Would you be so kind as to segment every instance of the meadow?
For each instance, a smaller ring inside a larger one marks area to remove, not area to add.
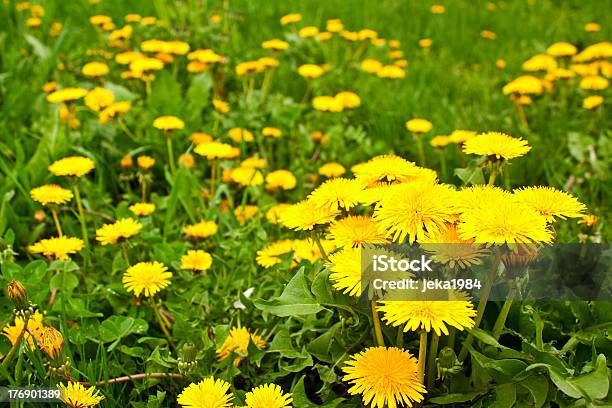
[[[54,396],[68,407],[231,407],[272,408],[442,406],[467,407],[609,407],[612,308],[608,272],[597,295],[552,299],[524,293],[529,284],[582,269],[583,264],[541,273],[535,259],[553,247],[608,265],[611,209],[609,84],[612,68],[610,1],[382,1],[111,0],[23,2],[4,0],[0,12],[0,387],[60,390]],[[461,277],[478,268],[482,286],[449,291],[448,301],[374,299],[363,277],[363,260],[371,245],[419,247],[430,255],[444,276]],[[37,406],[22,392],[10,406]]]

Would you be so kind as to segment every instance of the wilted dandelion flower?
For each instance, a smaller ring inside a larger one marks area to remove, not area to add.
[[[217,350],[217,356],[219,360],[223,360],[228,357],[233,353],[237,356],[234,361],[234,365],[237,366],[243,358],[244,359],[248,354],[248,346],[251,341],[257,348],[261,349],[265,348],[267,344],[264,339],[255,333],[251,333],[244,327],[236,327],[231,329],[228,336]]]
[[[328,208],[335,210],[342,208],[346,210],[349,210],[358,204],[358,195],[364,188],[364,184],[360,181],[356,179],[335,178],[326,181],[308,196],[308,200],[316,206]]]
[[[347,391],[352,395],[362,395],[363,404],[374,408],[396,407],[405,405],[411,407],[414,402],[421,402],[426,389],[419,380],[417,360],[407,351],[393,347],[370,347],[359,353],[352,355],[342,370],[345,374],[342,379],[353,386]]]
[[[597,108],[603,104],[604,103],[604,99],[602,96],[598,95],[592,95],[594,96],[589,96],[585,98],[584,99],[582,105],[583,108],[589,110],[593,110]]]
[[[62,204],[71,200],[73,196],[72,192],[57,185],[53,184],[49,184],[32,189],[30,192],[31,197],[36,201],[44,205],[53,204]]]
[[[62,349],[64,344],[64,340],[62,335],[59,331],[52,327],[44,327],[40,332],[40,337],[38,342],[41,349],[49,358],[54,359],[58,356]]]
[[[327,264],[330,270],[329,278],[334,288],[345,294],[356,297],[360,297],[362,290],[361,283],[363,278],[362,273],[362,268],[361,247],[347,247],[328,256],[329,260]]]
[[[92,90],[88,92],[84,99],[85,105],[93,111],[98,112],[102,109],[110,105],[114,102],[114,94],[109,90],[101,87],[97,87]]]
[[[318,173],[323,176],[329,178],[339,177],[346,173],[346,169],[340,164],[335,162],[331,162],[323,165],[318,169]]]
[[[555,221],[555,217],[563,219],[581,217],[586,209],[585,205],[581,203],[574,197],[567,193],[548,186],[538,186],[534,187],[526,187],[514,190],[513,195],[518,201],[525,204],[540,214],[550,223]]]
[[[183,232],[191,237],[201,239],[209,237],[217,233],[218,229],[217,224],[213,221],[203,221],[192,225],[188,225],[183,228]]]
[[[87,90],[83,88],[65,88],[58,90],[51,93],[46,98],[48,102],[53,103],[58,103],[69,102],[77,100],[83,98],[87,94]]]
[[[155,204],[149,203],[137,203],[128,207],[130,211],[136,215],[141,217],[145,217],[151,214],[155,211]]]
[[[407,129],[411,132],[419,134],[429,132],[433,127],[432,123],[425,119],[415,118],[407,121],[405,125]]]
[[[181,269],[199,271],[206,271],[211,267],[212,263],[212,259],[211,255],[207,252],[203,250],[189,250],[186,254],[182,256],[181,261]]]
[[[455,297],[459,300],[439,301],[392,301],[380,302],[379,311],[384,314],[382,320],[393,327],[404,326],[403,332],[423,330],[429,332],[433,330],[438,336],[450,334],[447,326],[451,326],[461,331],[465,329],[474,327],[474,319],[476,312],[472,304],[463,293],[449,293],[450,297]]]
[[[320,206],[309,200],[304,200],[285,209],[280,215],[280,221],[285,227],[296,230],[311,230],[317,225],[324,225],[334,220],[339,213],[339,211],[329,206]]]
[[[86,157],[76,156],[70,156],[56,161],[49,166],[48,169],[51,173],[57,176],[71,176],[80,177],[90,172],[95,166],[94,161]]]
[[[520,138],[515,138],[500,132],[488,132],[479,135],[469,140],[464,143],[463,151],[467,154],[475,154],[488,157],[492,159],[503,160],[510,160],[510,159],[523,156],[528,153],[531,149],[527,141]]]
[[[103,400],[105,399],[95,387],[86,387],[78,382],[68,382],[66,385],[62,384],[57,385],[61,392],[60,398],[69,408],[82,408],[93,407],[99,404]]]
[[[216,379],[212,376],[202,380],[198,383],[192,383],[179,394],[176,402],[183,407],[188,408],[228,408],[232,406],[230,401],[233,399],[233,394],[228,392],[230,388],[230,384],[220,379]]]
[[[328,232],[327,239],[331,240],[337,247],[361,247],[366,244],[379,244],[389,242],[386,238],[387,232],[381,229],[379,224],[370,217],[357,215],[359,216],[348,216],[339,220],[334,221],[329,227]]]
[[[464,212],[461,216],[461,222],[458,226],[458,231],[461,238],[468,240],[474,239],[475,243],[494,244],[550,243],[552,239],[552,234],[547,225],[546,218],[541,215],[526,205],[505,197],[497,197],[477,209]]]
[[[185,124],[182,120],[175,116],[162,116],[156,118],[153,123],[153,126],[157,129],[167,131],[184,129]]]
[[[281,387],[275,384],[265,384],[258,387],[254,388],[245,395],[246,403],[247,408],[280,408],[291,407],[292,397],[290,393],[283,393]]]
[[[401,242],[407,237],[410,243],[423,237],[428,232],[436,231],[449,222],[453,222],[456,218],[451,205],[455,192],[450,186],[437,184],[427,181],[421,181],[413,183],[400,184],[380,199],[380,206],[375,209],[373,217],[392,237],[394,241]]]
[[[123,276],[122,281],[124,287],[138,297],[142,294],[147,297],[151,297],[166,287],[170,285],[170,279],[172,275],[162,263],[156,262],[141,262],[129,267]]]
[[[60,260],[68,259],[68,255],[76,253],[82,249],[84,244],[81,239],[70,237],[63,236],[59,237],[55,237],[41,240],[34,244],[29,246],[28,248],[31,253],[40,253],[46,256],[52,256]]]
[[[120,240],[126,240],[139,233],[142,228],[142,224],[133,218],[123,218],[112,224],[105,224],[96,231],[96,240],[100,242],[102,245],[115,244]]]
[[[290,190],[296,187],[297,181],[294,175],[290,171],[286,170],[278,170],[271,172],[265,177],[266,185],[266,189],[274,191],[279,189],[286,190]]]

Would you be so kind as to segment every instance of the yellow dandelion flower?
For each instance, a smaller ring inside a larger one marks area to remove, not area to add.
[[[593,227],[594,226],[598,223],[600,218],[597,216],[592,214],[588,214],[581,217],[581,219],[577,222],[578,224],[583,225],[589,228]]]
[[[153,126],[157,129],[167,131],[184,129],[185,124],[182,120],[175,116],[162,116],[156,118],[153,123]]]
[[[449,137],[449,141],[453,143],[460,144],[462,144],[471,139],[477,136],[477,133],[473,131],[465,130],[454,130]]]
[[[492,159],[503,160],[508,160],[514,158],[523,156],[528,153],[531,149],[527,141],[520,138],[515,138],[500,132],[488,132],[479,135],[465,142],[463,149],[464,153],[469,154],[474,154],[488,157]]]
[[[40,338],[38,342],[41,349],[49,358],[54,359],[58,356],[63,347],[64,343],[64,339],[62,335],[59,331],[52,327],[44,327],[40,332]]]
[[[361,285],[362,279],[362,268],[361,247],[347,247],[342,250],[329,255],[329,261],[327,265],[330,269],[330,273],[329,277],[333,287],[337,290],[354,297],[360,297],[362,293],[362,289]]]
[[[474,239],[475,243],[492,244],[550,243],[552,239],[552,234],[547,225],[546,218],[541,215],[526,205],[505,197],[494,197],[494,199],[474,210],[464,212],[461,216],[461,222],[458,226],[458,231],[461,238],[468,240]]]
[[[389,242],[386,238],[387,234],[385,230],[381,230],[380,225],[368,216],[349,216],[335,221],[329,226],[327,239],[331,240],[337,247],[361,247],[366,244],[379,244]]]
[[[512,200],[512,195],[508,192],[498,187],[487,185],[473,185],[475,186],[466,187],[460,190],[456,193],[452,204],[458,213],[474,210],[478,210],[482,207],[488,206],[496,200]]]
[[[609,87],[609,82],[606,78],[596,75],[586,77],[581,80],[579,85],[581,89],[590,90],[603,90]]]
[[[65,385],[61,384],[57,385],[61,392],[61,399],[69,408],[82,408],[93,407],[99,404],[103,400],[105,399],[95,387],[86,387],[78,382],[70,382]]]
[[[393,64],[394,65],[386,65],[382,67],[376,72],[377,76],[381,78],[396,79],[405,78],[406,74],[405,70],[401,67],[397,65]]]
[[[209,269],[212,265],[212,259],[211,255],[207,252],[203,250],[189,250],[186,254],[182,256],[181,261],[181,269],[190,270],[201,271],[205,271]]]
[[[208,159],[233,158],[240,154],[238,149],[233,146],[228,144],[217,142],[205,142],[197,145],[194,151],[199,155],[207,158]]]
[[[49,166],[48,169],[51,173],[57,176],[71,176],[80,177],[90,172],[95,166],[94,161],[87,157],[75,156],[70,156],[56,161]]]
[[[331,162],[323,165],[318,169],[318,174],[323,176],[329,178],[339,177],[346,173],[346,169],[340,164],[335,162]]]
[[[466,268],[472,265],[481,265],[481,259],[490,252],[478,244],[473,244],[473,239],[467,240],[461,238],[458,233],[456,224],[448,224],[435,232],[429,233],[420,241],[420,248],[430,254],[430,258],[437,263],[448,265],[452,268]]]
[[[179,394],[176,402],[183,407],[188,408],[228,408],[232,406],[231,401],[233,398],[233,394],[228,392],[230,388],[230,384],[223,380],[212,377],[208,377],[197,383],[192,383]]]
[[[253,134],[248,130],[247,129],[239,128],[233,128],[228,131],[228,135],[231,140],[237,143],[246,142],[253,142],[254,140]]]
[[[261,45],[263,49],[269,49],[275,51],[280,51],[285,50],[289,48],[289,43],[285,41],[278,39],[273,39],[265,41],[261,43]]]
[[[217,350],[217,356],[219,360],[223,360],[228,357],[233,353],[237,356],[234,361],[234,365],[237,366],[243,358],[244,359],[248,354],[248,347],[251,342],[258,348],[261,349],[265,348],[267,344],[264,339],[254,333],[250,333],[245,327],[236,327],[231,329],[230,330],[228,336]]]
[[[221,113],[226,113],[230,111],[230,108],[228,103],[222,100],[218,99],[213,99],[212,102],[213,106],[215,110]]]
[[[281,137],[283,132],[279,129],[274,127],[264,127],[262,130],[262,135],[266,137],[271,137],[269,138],[277,139]]]
[[[254,388],[245,395],[246,403],[247,408],[281,408],[290,407],[293,400],[291,393],[284,393],[280,386],[273,384],[265,384],[258,387]]]
[[[541,186],[535,187],[526,187],[514,190],[513,195],[518,201],[527,205],[545,218],[547,222],[554,222],[556,217],[563,219],[570,218],[577,218],[581,217],[586,209],[585,205],[579,202],[576,198],[565,192],[556,189],[552,187]]]
[[[358,108],[361,104],[361,98],[356,93],[348,91],[343,91],[336,94],[334,98],[344,107],[342,108],[350,109]]]
[[[344,107],[342,100],[336,98],[331,96],[317,96],[313,98],[312,103],[313,108],[320,111],[333,112],[339,112],[343,111]]]
[[[544,90],[543,85],[541,80],[534,76],[529,75],[525,75],[517,78],[508,83],[503,87],[502,91],[504,95],[515,94],[533,94],[537,95],[541,94]]]
[[[47,101],[51,103],[61,103],[74,101],[83,98],[87,94],[87,90],[82,88],[65,88],[58,90],[51,93],[47,96]]]
[[[231,176],[232,181],[242,186],[254,186],[263,184],[264,180],[263,174],[257,168],[249,167],[241,167],[243,166],[233,169]]]
[[[296,23],[302,20],[302,15],[297,13],[291,13],[281,17],[280,21],[281,25],[287,25]]]
[[[64,260],[69,258],[68,255],[76,253],[82,249],[84,244],[81,239],[70,237],[62,236],[60,237],[55,237],[41,240],[28,248],[31,253],[40,253],[46,256],[52,256],[60,260]]]
[[[204,132],[194,132],[189,136],[189,140],[196,146],[203,143],[208,143],[213,141],[213,137],[209,134]]]
[[[602,29],[601,28],[600,24],[594,22],[590,22],[590,23],[585,24],[584,29],[587,32],[598,32]]]
[[[592,95],[594,96],[589,96],[585,98],[584,99],[582,105],[583,108],[589,110],[593,110],[597,108],[603,104],[604,103],[604,99],[602,96],[598,95]]]
[[[44,205],[53,204],[62,204],[71,200],[73,196],[72,192],[57,185],[53,184],[45,185],[32,189],[30,192],[31,197],[36,201]]]
[[[308,196],[309,201],[316,206],[337,210],[341,208],[349,210],[358,204],[358,198],[359,194],[364,188],[363,183],[357,179],[335,178],[326,181]]]
[[[369,58],[364,60],[360,63],[360,68],[364,71],[370,73],[376,74],[377,73],[382,69],[383,65],[380,61],[373,59]]]
[[[86,64],[82,67],[81,72],[84,76],[93,77],[100,77],[105,75],[109,73],[109,68],[106,63],[98,62],[91,62]]]
[[[99,119],[99,123],[103,124],[107,123],[110,119],[117,117],[121,114],[128,112],[131,108],[131,103],[127,101],[116,102],[111,104],[100,112]]]
[[[298,31],[298,35],[303,38],[310,38],[315,36],[319,33],[319,29],[315,26],[307,26],[302,28]]]
[[[102,109],[110,105],[114,102],[114,94],[109,90],[99,87],[97,87],[92,90],[88,92],[84,99],[85,105],[93,111],[98,112]]]
[[[37,343],[44,328],[42,315],[37,309],[29,318],[27,327],[28,331],[24,334],[23,338],[32,349],[35,345]],[[24,318],[17,316],[15,318],[14,325],[7,325],[2,329],[2,333],[8,338],[12,345],[15,345],[23,329],[24,323]],[[31,333],[35,336],[34,338],[29,334]]]
[[[474,327],[474,321],[473,319],[476,315],[476,311],[465,295],[461,293],[451,293],[450,295],[460,300],[438,301],[394,301],[380,302],[379,311],[384,314],[382,320],[393,327],[404,326],[403,332],[423,330],[429,332],[433,330],[438,336],[450,334],[447,326],[451,326],[461,331],[465,329]]]
[[[192,225],[188,225],[184,227],[183,232],[191,237],[201,239],[209,237],[216,234],[218,230],[217,224],[213,221],[203,221]]]
[[[155,159],[147,155],[137,156],[137,164],[140,169],[144,171],[146,171],[153,167],[155,163]]]
[[[281,240],[272,243],[264,248],[256,252],[256,262],[261,266],[265,268],[269,268],[282,262],[282,259],[278,256],[286,254],[293,251],[294,247],[294,242],[291,240]]]
[[[340,19],[330,19],[326,21],[326,30],[330,32],[335,33],[341,32],[344,28],[344,27]]]
[[[546,54],[537,54],[526,61],[522,64],[521,68],[526,71],[530,72],[545,71],[552,71],[558,67],[557,61],[551,56]],[[529,78],[534,78],[533,76]]]
[[[344,373],[343,380],[350,383],[352,387],[347,391],[352,395],[362,395],[363,404],[375,408],[395,407],[404,405],[411,407],[414,402],[422,402],[426,389],[418,378],[418,369],[417,360],[407,351],[393,347],[371,347],[350,357],[342,369]]]
[[[312,230],[317,225],[321,225],[326,224],[334,220],[339,213],[339,211],[330,207],[322,207],[317,205],[308,199],[309,200],[304,200],[285,209],[280,215],[281,224],[288,228],[296,230]]]
[[[240,206],[234,209],[234,214],[239,223],[242,225],[248,220],[256,216],[259,212],[259,208],[255,205],[246,205],[244,206]]]
[[[566,42],[556,42],[547,48],[546,53],[554,57],[568,57],[577,54],[577,48],[570,43]]]
[[[136,215],[141,217],[145,217],[151,214],[155,211],[155,204],[149,203],[137,203],[128,207],[130,211]]]
[[[303,77],[305,78],[314,79],[319,77],[325,73],[324,69],[321,66],[312,64],[303,64],[305,65],[301,65],[298,69],[298,74]]]
[[[429,132],[433,127],[432,123],[425,119],[419,118],[415,118],[410,120],[405,123],[406,129],[411,132],[419,134]]]
[[[124,287],[138,297],[142,294],[148,298],[170,285],[171,272],[167,271],[167,267],[160,263],[155,261],[153,262],[141,262],[129,267],[123,276],[122,281]]]
[[[290,205],[292,204],[281,203],[275,205],[269,209],[266,213],[266,218],[270,223],[275,224],[279,224],[280,222],[280,216],[284,210],[292,206]]]
[[[357,179],[367,185],[371,185],[378,182],[405,182],[413,179],[417,172],[417,166],[412,162],[410,162],[398,156],[392,155],[383,155],[372,158],[367,162],[355,165],[351,169]]]
[[[140,232],[142,228],[142,224],[138,221],[132,218],[123,218],[112,224],[106,224],[96,230],[96,240],[100,242],[102,245],[115,244],[121,240],[127,240]]]
[[[266,185],[266,189],[273,191],[281,189],[284,190],[290,190],[296,187],[297,181],[294,175],[290,171],[286,170],[278,170],[271,172],[265,177]]]
[[[421,239],[428,232],[436,231],[447,223],[456,220],[451,204],[455,192],[450,186],[437,184],[426,181],[420,181],[414,183],[402,184],[389,191],[380,201],[380,206],[375,209],[373,217],[392,237],[394,241],[401,242],[407,237],[410,243]]]
[[[438,135],[433,137],[430,141],[430,146],[438,148],[442,148],[446,146],[450,143],[450,138],[447,136],[442,135]]]

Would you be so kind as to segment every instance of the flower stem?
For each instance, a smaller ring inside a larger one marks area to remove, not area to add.
[[[63,234],[62,230],[57,213],[57,209],[53,208],[51,210],[53,220],[54,220],[57,230],[59,238],[63,236]]]
[[[510,285],[506,300],[505,301],[494,325],[492,333],[493,337],[498,340],[505,325],[506,320],[513,302],[515,296],[517,291],[516,282],[512,281],[514,282],[510,282]]]
[[[474,327],[478,328],[483,317],[489,295],[496,279],[501,259],[501,249],[497,247],[495,259],[492,264],[491,268],[481,295],[477,310]],[[461,362],[463,362],[468,353],[468,349],[473,340],[473,335],[469,333],[461,349],[458,359]]]
[[[419,158],[419,164],[422,168],[426,166],[426,161],[423,144],[421,135],[415,134],[415,138],[416,138],[418,152]]]
[[[420,332],[419,350],[418,363],[418,377],[420,382],[424,384],[425,363],[427,351],[427,332],[424,330]]]
[[[431,341],[430,346],[427,364],[427,389],[433,389],[434,384],[436,376],[436,360],[438,352],[439,338],[437,334],[433,333]]]
[[[319,234],[315,231],[313,229],[312,235],[313,239],[315,242],[321,254],[321,256],[325,262],[329,262],[329,259],[325,250],[320,240]]]
[[[385,345],[381,327],[380,321],[376,304],[376,300],[371,302],[373,322],[376,339],[377,346],[384,347]]]
[[[211,177],[210,181],[211,187],[211,195],[210,193],[211,202],[213,201],[215,193],[216,185],[217,172],[219,164],[219,160],[215,158],[211,167]]]
[[[81,227],[81,232],[83,241],[85,247],[83,253],[84,260],[83,269],[83,274],[86,271],[89,263],[89,253],[90,249],[89,244],[87,232],[87,227],[83,208],[79,189],[76,181],[73,185],[73,189],[79,215],[79,220]]]
[[[166,139],[168,154],[170,165],[171,173],[174,175],[176,172],[174,157],[173,146],[172,139],[170,135],[166,135]]]
[[[162,317],[161,312],[159,309],[159,306],[155,300],[152,300],[151,304],[152,303],[156,318],[159,325],[170,346],[173,348],[175,348],[174,344],[171,338],[170,334],[166,325],[166,323]]]

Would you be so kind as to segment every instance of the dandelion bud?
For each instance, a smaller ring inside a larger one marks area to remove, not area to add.
[[[60,355],[63,348],[64,342],[63,336],[59,331],[52,327],[45,327],[42,331],[39,340],[39,344],[42,351],[51,359],[57,359]]]
[[[178,360],[178,367],[179,371],[183,374],[188,374],[196,368],[197,364],[196,358],[197,354],[197,349],[194,344],[190,343],[185,343],[180,351],[180,355],[177,360]]]
[[[35,212],[34,217],[35,220],[40,223],[44,221],[46,219],[46,215],[44,211],[40,209]]]
[[[448,347],[444,347],[438,355],[438,360],[437,364],[438,372],[438,377],[442,379],[448,376],[452,376],[461,370],[461,363],[458,361],[457,356],[453,349]]]
[[[12,301],[15,306],[16,310],[23,310],[27,309],[30,305],[27,294],[26,290],[22,283],[16,280],[12,280],[7,287],[8,296]]]
[[[506,269],[508,277],[511,278],[516,277],[523,273],[529,265],[531,263],[538,257],[538,247],[534,245],[518,245],[513,249],[503,252],[502,261]]]

